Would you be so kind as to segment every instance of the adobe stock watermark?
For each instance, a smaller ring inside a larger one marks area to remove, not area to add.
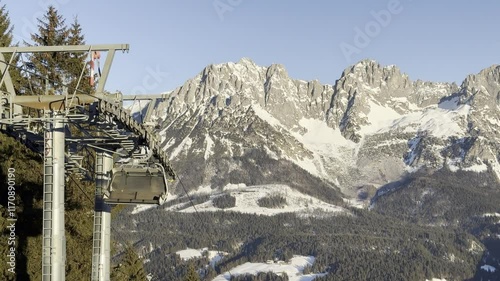
[[[156,68],[146,67],[145,71],[146,75],[142,78],[141,85],[137,86],[132,89],[131,94],[138,94],[151,93],[159,88],[162,83],[170,77],[170,72],[165,72],[161,70],[159,65],[157,65]]]
[[[243,0],[214,0],[212,4],[220,20],[223,21],[224,19],[224,14],[228,12],[231,12],[243,2]]]
[[[403,6],[400,0],[390,0],[387,4],[386,9],[383,9],[377,12],[373,10],[369,12],[373,20],[368,21],[362,28],[356,26],[354,29],[354,35],[352,43],[342,42],[339,46],[347,62],[351,62],[353,54],[360,54],[372,41],[376,37],[382,32],[383,28],[387,27],[392,21],[395,15],[400,14],[403,10]]]
[[[9,273],[15,274],[16,262],[16,223],[17,219],[16,208],[16,182],[15,169],[9,167],[7,177],[7,215],[7,233],[9,234],[7,240],[7,269]]]
[[[37,4],[40,9],[35,12],[31,17],[32,18],[24,17],[22,19],[22,23],[20,31],[21,33],[19,34],[16,32],[17,26],[14,32],[13,36],[15,40],[19,42],[23,41],[30,42],[31,40],[31,34],[34,34],[38,32],[38,19],[42,19],[46,13],[49,6],[53,6],[58,11],[62,6],[67,4],[73,0],[39,0]]]

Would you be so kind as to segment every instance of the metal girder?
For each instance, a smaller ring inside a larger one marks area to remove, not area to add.
[[[145,124],[149,121],[155,106],[158,100],[166,99],[168,95],[169,94],[155,94],[151,95],[124,95],[122,96],[122,100],[127,101],[134,100],[132,101],[139,100],[150,100],[146,113],[143,120],[142,121],[143,124]]]
[[[80,52],[97,51],[120,50],[125,51],[129,51],[129,44],[100,44],[98,45],[74,45],[52,46],[42,46],[20,47],[0,47],[0,53],[30,53],[53,52]]]
[[[96,93],[103,93],[104,89],[109,73],[112,62],[114,57],[115,51],[117,49],[109,49],[108,53],[106,57],[106,60],[103,67],[102,73],[96,88]]]
[[[65,96],[61,95],[33,95],[25,96],[27,95],[19,96],[15,96],[11,99],[13,104],[38,109],[55,109],[60,110],[65,109],[65,103],[71,104],[72,107],[93,103],[97,100],[95,97],[89,95],[83,94],[78,94],[73,97],[66,98]]]
[[[150,95],[123,95],[122,98],[124,101],[127,100],[146,100],[159,99],[163,99],[167,98],[168,94],[154,94]]]
[[[102,74],[96,87],[96,94],[102,94],[106,83],[116,50],[129,51],[129,44],[100,44],[98,45],[74,45],[52,46],[10,47],[0,47],[0,72],[1,76],[0,83],[0,87],[5,84],[8,96],[7,100],[11,104],[11,108],[7,109],[0,98],[0,119],[3,117],[11,119],[22,114],[22,107],[12,102],[16,94],[8,68],[12,65],[12,61],[7,62],[4,55],[8,53],[13,56],[17,54],[28,53],[59,52],[70,52],[74,53],[81,52],[104,51],[108,52],[105,62],[102,68]],[[9,111],[9,116],[7,117],[4,112]]]

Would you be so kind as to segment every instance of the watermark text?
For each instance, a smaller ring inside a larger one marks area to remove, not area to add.
[[[371,18],[361,29],[358,25],[354,29],[354,35],[352,43],[342,42],[339,46],[345,58],[350,63],[354,54],[360,54],[371,42],[375,37],[379,36],[383,29],[391,23],[395,15],[400,14],[403,10],[403,6],[400,0],[389,0],[385,9],[378,11],[370,11]]]
[[[7,256],[7,268],[8,272],[15,274],[16,260],[16,223],[17,219],[16,208],[16,183],[15,168],[9,168],[7,178],[7,223],[7,229],[9,234],[7,240],[7,249],[8,247]]]
[[[224,19],[224,14],[228,12],[231,12],[244,1],[242,0],[214,0],[212,4],[220,20],[223,21]]]

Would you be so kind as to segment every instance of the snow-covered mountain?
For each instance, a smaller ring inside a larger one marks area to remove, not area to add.
[[[282,184],[331,204],[337,204],[346,200],[369,200],[380,186],[399,180],[407,174],[423,168],[434,170],[443,168],[458,172],[462,170],[493,173],[500,183],[500,66],[494,65],[466,78],[460,87],[455,84],[413,81],[395,66],[382,66],[373,60],[364,60],[346,69],[334,85],[324,85],[317,81],[304,81],[290,78],[282,65],[274,64],[268,67],[259,66],[245,58],[236,63],[227,63],[208,66],[199,74],[168,94],[168,98],[157,104],[151,119],[159,125],[158,133],[178,175],[190,190],[208,186],[213,190],[221,190],[229,184],[244,184],[248,186],[271,184]]]

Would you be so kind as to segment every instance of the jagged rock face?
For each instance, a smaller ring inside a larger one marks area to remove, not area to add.
[[[468,131],[470,135],[474,137],[474,142],[470,149],[466,150],[465,157],[466,162],[471,163],[477,163],[486,160],[490,163],[500,160],[500,66],[496,65],[485,69],[476,75],[470,75],[464,80],[457,104],[464,104],[470,106],[470,112],[468,116]]]
[[[229,183],[263,184],[271,182],[282,182],[293,186],[300,182],[306,187],[328,189],[334,193],[335,186],[313,177],[296,164],[313,157],[313,153],[292,135],[305,130],[298,123],[303,118],[322,119],[333,91],[331,86],[323,86],[318,81],[308,82],[290,79],[285,69],[279,65],[274,65],[268,68],[260,67],[247,59],[243,59],[237,64],[232,63],[208,66],[199,75],[171,93],[167,100],[157,105],[153,117],[162,129],[157,132],[162,136],[164,148],[168,150],[179,175],[184,176],[188,185],[194,187],[210,185],[214,188],[221,187]]]
[[[308,82],[290,79],[284,67],[280,65],[273,65],[267,68],[256,66],[251,60],[243,59],[236,64],[232,63],[208,66],[197,76],[193,79],[188,81],[181,87],[172,92],[167,107],[161,107],[167,110],[167,118],[174,119],[180,114],[202,106],[212,113],[210,117],[214,120],[223,117],[226,113],[241,110],[246,111],[248,107],[253,105],[258,108],[265,108],[268,113],[278,120],[290,130],[301,117],[324,119],[324,113],[329,104],[333,90],[331,86],[322,85],[317,81]]]
[[[208,66],[198,75],[170,93],[166,100],[157,104],[152,118],[160,127],[157,132],[163,138],[163,146],[169,153],[177,171],[192,188],[209,185],[214,189],[229,183],[263,184],[268,183],[287,183],[307,191],[319,189],[321,194],[342,190],[345,197],[356,196],[358,187],[383,185],[421,167],[436,169],[446,166],[453,170],[468,169],[500,173],[499,151],[500,68],[496,66],[483,70],[480,74],[468,76],[460,88],[453,84],[417,81],[413,82],[395,66],[382,66],[374,61],[366,60],[346,69],[333,86],[323,85],[317,81],[309,82],[291,79],[282,65],[258,66],[248,59],[243,59],[238,62]]]
[[[402,74],[398,68],[394,66],[383,67],[375,61],[365,60],[345,70],[335,86],[335,94],[332,98],[332,103],[327,113],[329,126],[335,127],[338,123],[342,134],[347,138],[359,143],[362,136],[361,127],[374,123],[368,116],[372,107],[379,106],[391,109],[397,113],[402,114],[437,103],[442,98],[454,93],[457,89],[456,85],[445,83],[437,83],[417,81],[413,84],[406,74]]]

